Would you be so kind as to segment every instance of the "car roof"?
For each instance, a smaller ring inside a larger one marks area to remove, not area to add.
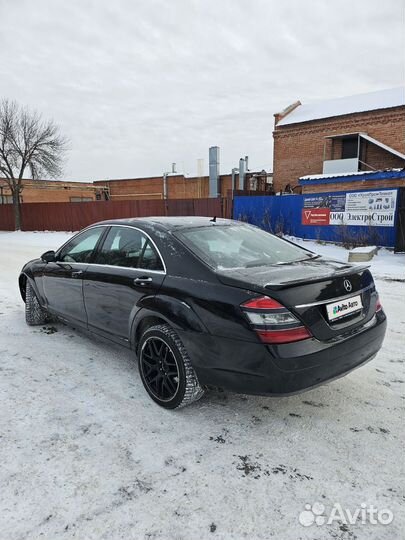
[[[152,216],[154,217],[130,218],[126,218],[103,221],[93,225],[111,225],[116,224],[134,226],[134,227],[144,225],[149,226],[156,226],[161,229],[172,230],[187,228],[193,228],[206,226],[225,225],[242,225],[241,222],[229,219],[215,218],[215,222],[213,221],[213,217],[193,216],[174,216],[170,217],[160,216]]]

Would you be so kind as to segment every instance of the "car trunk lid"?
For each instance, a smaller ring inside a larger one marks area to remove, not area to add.
[[[225,284],[236,287],[247,289],[274,298],[296,315],[311,331],[314,337],[320,340],[328,340],[353,330],[357,327],[364,324],[374,316],[376,296],[373,280],[367,266],[357,266],[325,258],[320,257],[285,265],[262,266],[253,268],[238,268],[230,270],[222,270],[218,272],[218,279]],[[331,321],[328,315],[327,306],[339,302],[347,304],[348,300],[359,296],[362,308]]]

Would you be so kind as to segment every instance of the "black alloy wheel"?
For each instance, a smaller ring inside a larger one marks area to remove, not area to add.
[[[179,388],[179,371],[176,359],[173,352],[167,343],[162,339],[155,336],[151,336],[144,341],[141,352],[141,360],[143,377],[149,389],[155,396],[159,400],[165,402],[171,401],[175,396]]]
[[[141,337],[138,349],[138,361],[141,378],[145,388],[151,398],[164,408],[173,409],[185,406],[199,399],[205,392],[200,385],[187,352],[181,340],[172,327],[167,324],[163,324],[148,328]]]

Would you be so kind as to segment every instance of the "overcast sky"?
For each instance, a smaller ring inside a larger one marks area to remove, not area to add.
[[[208,171],[208,146],[221,146],[221,172],[225,173],[238,164],[239,157],[249,154],[249,167],[272,169],[272,142],[273,114],[297,99],[306,102],[404,85],[405,45],[404,0],[74,0],[0,0],[0,97],[8,97],[36,109],[56,121],[71,143],[64,175],[66,179],[95,179],[159,175],[177,161],[179,171],[196,174],[198,158],[204,158],[204,173]]]

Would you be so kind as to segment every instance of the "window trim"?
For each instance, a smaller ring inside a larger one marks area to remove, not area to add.
[[[55,253],[56,258],[60,256],[66,246],[73,240],[77,237],[86,232],[93,229],[99,228],[103,229],[105,226],[99,225],[100,226],[89,227],[82,230],[77,233],[71,238],[64,243]],[[90,260],[92,260],[96,251],[97,253],[100,243],[104,241],[104,237],[107,231],[103,230],[102,231],[92,251],[91,255]],[[56,263],[73,265],[71,264],[87,265],[91,263],[79,262],[69,262],[56,259]]]
[[[76,236],[91,229],[100,228],[105,228],[104,232],[101,235],[92,253],[92,260],[102,246],[111,227],[123,227],[138,231],[146,236],[153,246],[157,253],[163,265],[163,270],[155,270],[139,268],[134,268],[122,266],[102,264],[92,262],[86,263],[71,262],[67,263],[60,261],[62,264],[77,265],[81,265],[85,264],[89,266],[96,266],[110,268],[118,268],[128,270],[132,270],[144,272],[148,272],[156,274],[165,275],[167,274],[167,268],[163,257],[155,242],[147,232],[135,226],[114,223],[112,224],[107,224],[90,226],[76,234],[74,237],[70,239],[57,250],[56,255],[58,255],[67,244]]]

